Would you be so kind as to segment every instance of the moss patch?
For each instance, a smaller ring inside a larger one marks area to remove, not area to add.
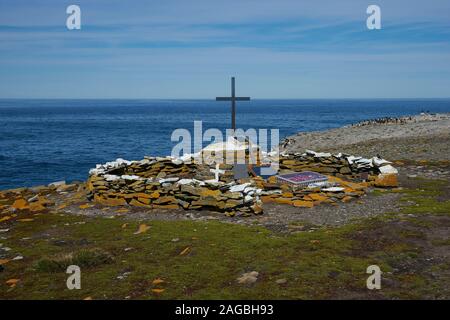
[[[43,258],[38,260],[34,268],[38,271],[43,272],[62,272],[66,271],[68,266],[72,265],[76,265],[81,268],[86,269],[106,264],[111,263],[113,259],[110,254],[100,249],[82,249],[78,251],[65,254],[59,255],[52,257]]]

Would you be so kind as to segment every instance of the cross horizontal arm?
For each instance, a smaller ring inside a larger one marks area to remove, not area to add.
[[[240,101],[249,101],[252,99],[249,97],[235,97],[234,99],[231,97],[216,97],[216,101],[233,101],[231,100]]]

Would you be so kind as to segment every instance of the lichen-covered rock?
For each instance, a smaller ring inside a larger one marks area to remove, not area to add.
[[[381,174],[377,176],[373,183],[374,186],[379,187],[385,188],[387,187],[391,188],[398,187],[398,179],[397,174],[393,174],[391,173],[389,174]]]
[[[29,205],[27,201],[28,200],[22,199],[24,198],[20,198],[16,200],[15,200],[13,204],[12,203],[12,208],[19,210],[22,210],[29,209]]]
[[[301,207],[312,208],[314,205],[312,201],[296,200],[294,200],[293,203],[294,206],[297,207]]]

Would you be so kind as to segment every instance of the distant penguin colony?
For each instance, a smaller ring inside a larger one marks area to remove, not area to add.
[[[363,121],[358,123],[352,124],[351,127],[360,127],[370,125],[377,125],[398,124],[404,124],[413,122],[417,122],[417,117],[413,116],[407,116],[403,117],[385,117],[368,120]],[[432,114],[428,111],[426,112],[421,112],[420,115],[423,116],[430,116],[434,115]]]

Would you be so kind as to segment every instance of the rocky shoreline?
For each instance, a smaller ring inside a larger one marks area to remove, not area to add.
[[[318,151],[341,152],[365,155],[379,155],[390,160],[450,160],[450,114],[422,114],[414,116],[364,121],[360,123],[330,130],[313,132],[300,132],[293,136],[287,137],[281,144],[281,150],[288,152],[297,152],[303,149],[313,149]]]

